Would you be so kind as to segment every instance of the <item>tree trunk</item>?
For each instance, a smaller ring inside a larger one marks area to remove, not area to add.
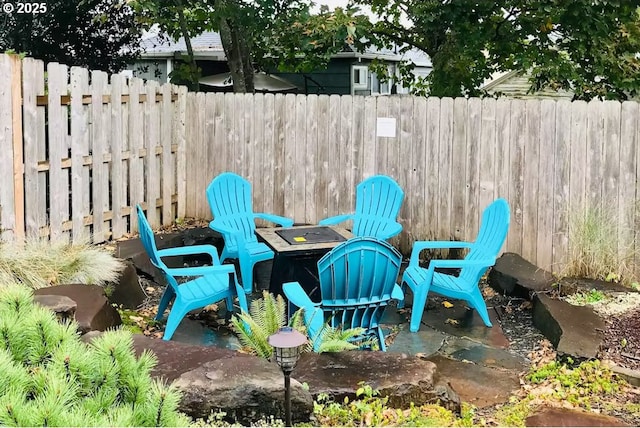
[[[223,17],[220,21],[220,35],[233,83],[233,91],[239,93],[252,93],[255,91],[254,84],[254,71],[251,59],[250,47],[241,33],[242,29],[237,26],[230,20]]]
[[[184,37],[187,50],[188,62],[190,69],[189,77],[191,81],[190,86],[190,90],[199,91],[199,77],[198,69],[194,54],[188,29],[184,13],[184,8],[182,0],[177,0],[178,10],[178,15],[179,23],[183,37]]]

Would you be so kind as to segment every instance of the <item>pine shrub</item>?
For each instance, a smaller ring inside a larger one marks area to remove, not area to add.
[[[17,284],[0,287],[0,389],[0,426],[184,426],[190,422],[189,418],[177,411],[181,393],[174,387],[152,379],[149,373],[158,361],[153,354],[145,351],[139,358],[135,356],[131,334],[122,330],[107,331],[89,344],[80,341],[75,322],[60,323],[53,312],[34,303],[32,293],[27,287]]]

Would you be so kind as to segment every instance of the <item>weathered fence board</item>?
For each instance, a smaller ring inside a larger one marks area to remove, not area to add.
[[[120,75],[111,76],[111,85],[106,73],[74,67],[51,63],[45,68],[43,61],[0,54],[0,72],[7,77],[0,85],[0,148],[4,154],[0,164],[5,175],[0,192],[0,227],[2,239],[11,240],[38,236],[56,240],[92,241],[97,243],[124,236],[137,226],[131,218],[138,203],[150,209],[149,218],[155,226],[160,220],[169,225],[178,213],[184,214],[184,195],[177,197],[178,188],[185,189],[184,168],[177,168],[180,162],[184,165],[186,89],[168,85],[158,88],[156,83],[145,84],[136,78],[131,81]]]

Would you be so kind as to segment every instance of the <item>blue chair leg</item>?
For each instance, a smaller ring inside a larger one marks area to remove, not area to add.
[[[377,335],[379,342],[379,346],[381,351],[386,352],[387,350],[385,339],[382,329],[379,327],[377,327]]]
[[[483,298],[479,289],[480,288],[476,288],[471,294],[468,301],[471,307],[476,309],[476,310],[487,327],[492,327],[492,326],[486,306],[486,303]]]
[[[234,296],[230,295],[225,298],[227,312],[232,313],[230,312],[234,312],[233,299],[233,297]]]
[[[176,296],[172,286],[168,284],[164,291],[162,296],[158,307],[158,311],[155,320],[157,321],[162,319],[165,311],[170,303]]]
[[[181,299],[177,298],[169,314],[165,328],[165,331],[162,339],[166,341],[170,340],[183,318],[185,317],[189,310],[189,308]]]
[[[429,286],[426,282],[422,282],[424,283],[410,285],[413,292],[413,303],[411,312],[410,325],[410,332],[417,332],[420,327],[422,317],[428,296]]]
[[[254,265],[251,260],[248,259],[248,257],[241,257],[239,260],[240,267],[242,280],[242,286],[246,294],[251,294],[253,290],[253,269]]]

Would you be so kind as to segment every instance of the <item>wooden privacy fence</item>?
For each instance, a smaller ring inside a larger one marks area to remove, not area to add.
[[[184,195],[184,124],[185,88],[128,78],[121,75],[109,76],[103,72],[51,63],[45,68],[43,61],[0,54],[0,170],[3,174],[0,186],[0,237],[5,240],[36,236],[100,242],[121,237],[137,226],[131,220],[137,202],[144,205],[152,225],[171,224],[177,216],[182,216],[185,205],[179,198]]]
[[[188,93],[186,103],[186,216],[210,218],[204,190],[212,178],[223,171],[235,171],[253,183],[254,209],[290,216],[300,223],[314,223],[327,216],[353,211],[355,185],[371,174],[387,174],[395,178],[406,192],[400,220],[405,229],[396,243],[407,254],[414,239],[474,240],[482,211],[494,198],[505,197],[511,205],[512,220],[505,250],[515,252],[545,269],[559,269],[570,251],[571,216],[604,205],[613,216],[620,257],[636,244],[639,152],[636,148],[639,136],[639,104],[635,102],[576,102],[547,100],[418,98],[414,97],[391,97],[211,94]],[[386,118],[387,131],[395,129],[395,137],[377,137],[378,118]]]
[[[603,205],[611,215],[620,258],[637,250],[640,149],[640,108],[638,102],[577,102],[546,100],[421,98],[404,96],[387,97],[188,93],[184,87],[164,85],[52,63],[45,66],[41,61],[0,54],[0,226],[0,238],[7,240],[35,235],[51,238],[90,239],[97,243],[135,231],[134,206],[143,203],[152,226],[169,225],[178,217],[211,218],[204,191],[211,179],[223,171],[237,171],[253,184],[254,209],[292,217],[298,223],[317,223],[321,218],[353,210],[355,186],[370,174],[388,174],[399,182],[406,194],[400,217],[405,230],[394,242],[407,254],[416,239],[472,240],[476,236],[482,209],[498,196],[508,199],[513,214],[505,250],[515,252],[541,267],[555,270],[561,268],[572,248],[573,215]],[[379,136],[378,131],[395,132],[395,136]]]

